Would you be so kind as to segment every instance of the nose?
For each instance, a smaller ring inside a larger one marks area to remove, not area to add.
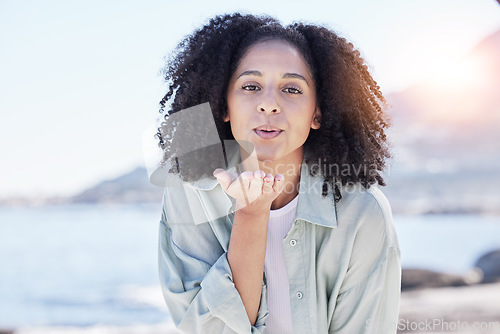
[[[259,112],[263,112],[267,115],[276,113],[280,113],[281,110],[279,105],[276,99],[270,91],[269,93],[264,96],[263,97],[262,101],[259,103],[257,107]]]
[[[263,107],[260,107],[259,110],[261,112],[265,112],[267,114],[279,113],[279,108],[275,107],[277,108],[267,107],[268,108]]]

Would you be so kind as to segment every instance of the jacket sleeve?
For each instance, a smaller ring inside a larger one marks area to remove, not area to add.
[[[400,251],[396,234],[394,229],[390,207],[384,195],[378,190],[371,190],[374,195],[371,201],[365,204],[365,213],[360,216],[360,222],[352,250],[349,268],[344,279],[344,283],[335,301],[336,305],[330,325],[329,332],[337,334],[350,333],[367,333],[380,334],[396,333],[398,320],[401,285],[401,272]]]
[[[170,188],[166,188],[163,206],[163,212],[159,232],[159,268],[160,282],[169,313],[178,329],[185,333],[264,333],[265,326],[264,321],[267,315],[266,294],[266,287],[263,283],[261,303],[256,324],[252,327],[248,318],[241,298],[232,280],[232,274],[225,253],[209,223],[195,224],[191,222],[186,222],[187,213],[190,209],[179,193]]]

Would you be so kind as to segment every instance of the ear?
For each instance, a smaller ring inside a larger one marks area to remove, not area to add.
[[[313,119],[311,123],[311,128],[315,130],[319,129],[321,126],[321,113],[319,107],[316,107],[316,108],[313,115]]]
[[[223,121],[225,122],[229,122],[230,118],[229,117],[229,113],[228,111],[225,117],[224,115]]]

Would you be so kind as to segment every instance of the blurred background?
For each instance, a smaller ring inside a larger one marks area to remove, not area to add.
[[[159,73],[165,58],[183,37],[217,14],[236,11],[272,15],[286,24],[300,20],[328,26],[353,42],[364,56],[389,103],[393,124],[390,134],[394,155],[386,172],[387,187],[381,188],[391,203],[402,254],[403,290],[398,333],[449,332],[465,333],[500,333],[500,324],[500,246],[500,5],[496,0],[349,1],[298,1],[274,2],[257,0],[242,6],[229,1],[85,1],[0,1],[0,333],[157,333],[174,332],[158,284],[156,261],[157,231],[161,206],[161,189],[148,183],[144,159],[143,136],[158,117],[158,103],[166,88]],[[422,327],[427,320],[432,326]]]

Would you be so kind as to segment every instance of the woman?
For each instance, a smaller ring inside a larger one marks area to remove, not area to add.
[[[389,204],[376,184],[385,185],[380,173],[390,155],[384,130],[388,127],[387,117],[382,108],[385,100],[358,52],[346,40],[320,26],[296,24],[284,28],[273,18],[235,14],[216,17],[180,43],[165,72],[170,88],[161,102],[162,109],[170,102],[168,114],[158,133],[165,161],[171,164],[168,185],[165,192],[160,234],[160,279],[167,306],[178,328],[187,333],[391,333],[396,331],[400,289],[400,253]],[[208,101],[224,152],[225,164],[217,166],[211,150],[181,157],[177,154],[179,143],[186,144],[185,134],[189,132],[194,141],[207,135],[190,129],[191,121],[174,119],[174,115],[182,110]]]

